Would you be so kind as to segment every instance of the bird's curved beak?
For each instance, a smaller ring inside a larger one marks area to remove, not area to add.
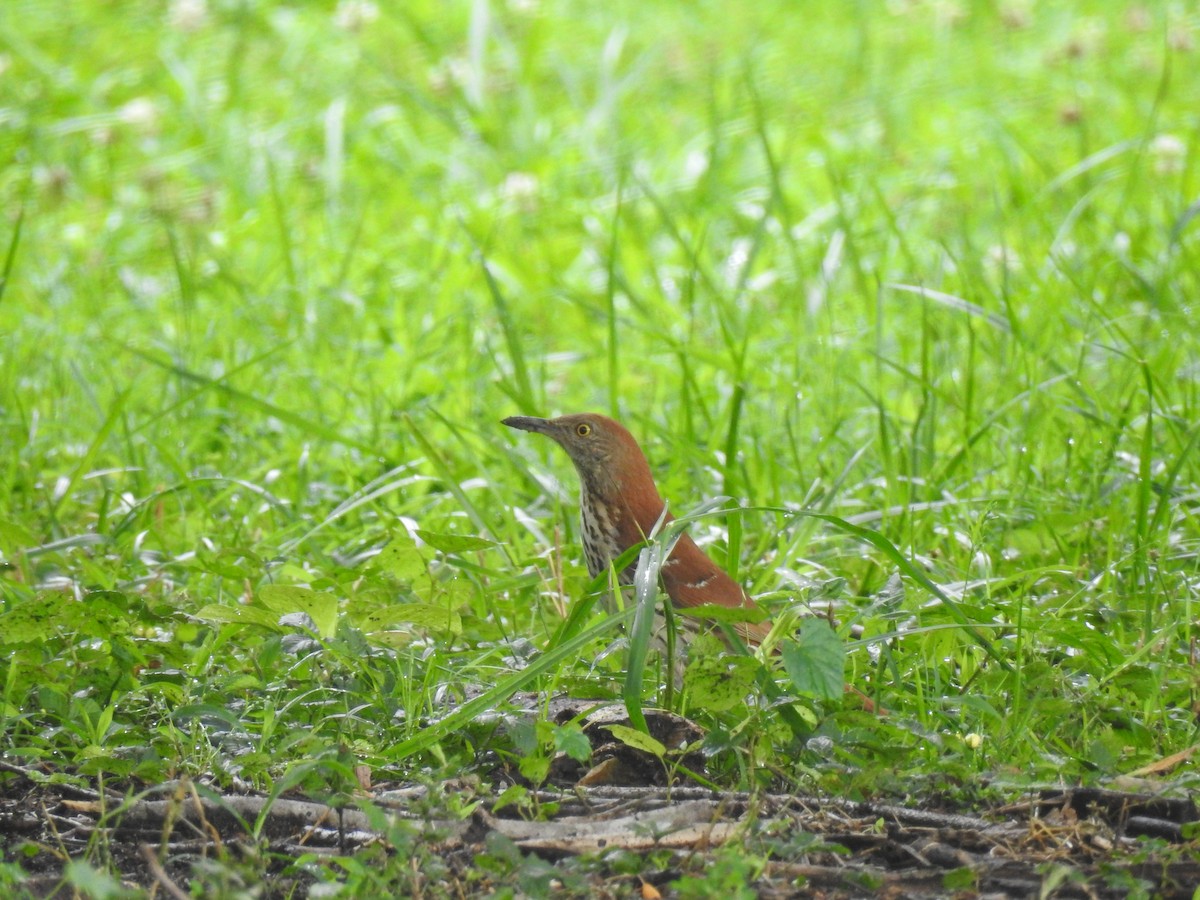
[[[542,418],[521,416],[514,416],[502,419],[502,424],[515,429],[545,434],[551,433],[554,427],[551,420]]]

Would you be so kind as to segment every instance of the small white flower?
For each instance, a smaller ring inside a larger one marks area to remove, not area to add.
[[[168,10],[167,20],[170,26],[185,33],[197,31],[207,23],[208,15],[207,0],[171,0]]]
[[[709,167],[710,160],[708,155],[705,151],[699,150],[693,150],[687,154],[684,163],[684,168],[685,176],[689,182],[694,182],[706,173]]]
[[[725,274],[727,283],[731,286],[736,285],[740,280],[744,269],[749,262],[753,243],[749,238],[740,237],[733,240],[729,254],[725,262]]]
[[[140,97],[130,100],[117,110],[118,119],[127,124],[144,128],[150,128],[156,123],[159,115],[158,107],[153,100],[146,97]]]
[[[963,740],[967,747],[973,750],[977,750],[981,748],[984,742],[983,736],[977,733],[972,732],[965,735]]]
[[[531,173],[521,172],[513,172],[508,174],[497,190],[497,198],[509,208],[526,213],[536,211],[538,207],[540,183],[537,177]]]
[[[958,0],[939,0],[932,5],[933,16],[936,23],[943,27],[956,27],[966,22],[969,17],[967,9]]]
[[[1154,164],[1155,171],[1160,174],[1174,174],[1182,171],[1187,153],[1187,146],[1183,140],[1173,134],[1158,134],[1150,143],[1149,152]]]
[[[1019,259],[1013,248],[1000,244],[996,244],[988,248],[984,256],[984,264],[990,269],[1013,271],[1019,267]]]
[[[441,59],[430,69],[428,78],[431,89],[438,93],[443,93],[455,87],[467,84],[471,76],[471,67],[469,62],[461,57],[455,56],[449,56]]]
[[[500,189],[500,195],[506,199],[519,201],[528,199],[536,196],[539,189],[539,182],[536,176],[525,172],[511,172],[505,179]]]
[[[1195,44],[1191,29],[1186,20],[1169,30],[1167,37],[1168,46],[1173,50],[1181,52],[1191,52],[1194,48]]]
[[[980,578],[989,578],[993,570],[991,557],[987,553],[982,550],[977,550],[972,559],[971,564],[972,571]]]
[[[378,6],[371,0],[340,0],[334,13],[334,23],[339,27],[347,31],[356,32],[376,21],[380,15]]]
[[[62,233],[63,242],[69,245],[80,245],[85,242],[87,235],[87,230],[81,223],[71,223],[64,226]]]

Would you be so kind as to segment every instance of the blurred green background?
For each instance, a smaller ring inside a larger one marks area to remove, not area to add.
[[[929,729],[989,732],[997,752],[963,757],[984,769],[1002,757],[1115,769],[1191,742],[1197,539],[1197,164],[1200,13],[1187,2],[643,2],[303,3],[197,0],[66,3],[6,0],[0,13],[0,506],[4,607],[105,589],[162,629],[155,644],[129,643],[131,661],[165,652],[176,667],[196,645],[195,612],[247,600],[267,581],[305,584],[347,598],[363,555],[406,526],[486,536],[501,546],[458,570],[473,583],[473,625],[438,646],[467,653],[501,636],[546,641],[571,597],[555,594],[558,547],[571,586],[582,581],[567,460],[498,426],[502,416],[594,410],[619,416],[642,440],[676,511],[723,494],[742,504],[820,509],[877,529],[966,605],[1016,667],[984,685],[971,639],[953,630],[920,630],[939,621],[920,588],[880,598],[893,564],[832,530],[754,511],[696,528],[718,558],[758,594],[781,589],[795,600],[839,583],[843,637],[885,636],[909,622],[884,661],[852,646],[850,679],[872,670],[887,705]],[[141,712],[70,670],[53,648],[8,673],[7,706],[36,735],[37,685],[92,698],[135,731]],[[205,679],[254,668],[255,641],[225,639]]]

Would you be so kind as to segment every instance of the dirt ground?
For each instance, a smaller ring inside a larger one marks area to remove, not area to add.
[[[155,896],[183,897],[204,862],[254,857],[264,861],[259,897],[305,897],[316,879],[312,869],[290,865],[299,858],[328,862],[374,851],[381,865],[415,849],[428,864],[414,867],[413,889],[427,896],[469,896],[488,893],[517,876],[497,870],[496,857],[509,853],[515,869],[529,861],[561,895],[555,872],[572,870],[567,883],[594,896],[666,898],[682,876],[740,879],[760,897],[1034,897],[1124,898],[1132,894],[1189,899],[1200,882],[1200,842],[1189,838],[1199,817],[1192,801],[1087,788],[1037,790],[1000,807],[982,810],[921,808],[818,797],[721,793],[698,788],[609,785],[529,793],[523,816],[512,805],[494,813],[490,802],[473,804],[455,814],[442,811],[447,791],[422,787],[377,788],[334,805],[291,797],[272,800],[251,794],[220,794],[187,781],[135,793],[55,782],[44,773],[4,764],[0,767],[0,845],[5,863],[18,863],[29,878],[19,890],[33,897],[74,897],[62,878],[69,859],[87,859],[96,867],[108,866],[126,885],[154,889]],[[396,849],[401,832],[415,843]],[[542,817],[529,815],[531,802]]]

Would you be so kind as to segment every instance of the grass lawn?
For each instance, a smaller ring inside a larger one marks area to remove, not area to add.
[[[1186,2],[900,0],[821,3],[278,2],[271,0],[5,1],[0,26],[0,761],[53,782],[137,794],[186,777],[210,790],[328,795],[351,790],[366,767],[375,784],[472,779],[474,804],[511,804],[537,818],[536,794],[558,753],[582,755],[580,723],[503,713],[532,692],[630,702],[679,712],[704,729],[705,783],[725,789],[972,802],[1052,784],[1191,786],[1197,771],[1200,510],[1200,10]],[[675,514],[701,513],[689,531],[776,619],[775,653],[720,658],[732,697],[695,666],[677,684],[585,575],[572,466],[551,442],[503,428],[501,417],[585,411],[616,416],[640,439]],[[83,896],[132,896],[101,837],[82,853],[4,834],[0,888],[56,866]],[[309,859],[305,879],[364,893],[438,891],[400,856],[369,867]],[[228,895],[279,867],[265,858],[218,857],[189,875],[196,894]],[[495,851],[488,890],[521,890],[522,864]],[[15,797],[19,775],[0,771],[0,796]],[[705,894],[704,876],[692,873],[675,888]],[[886,711],[871,714],[844,681]],[[697,783],[668,759],[676,784]]]

